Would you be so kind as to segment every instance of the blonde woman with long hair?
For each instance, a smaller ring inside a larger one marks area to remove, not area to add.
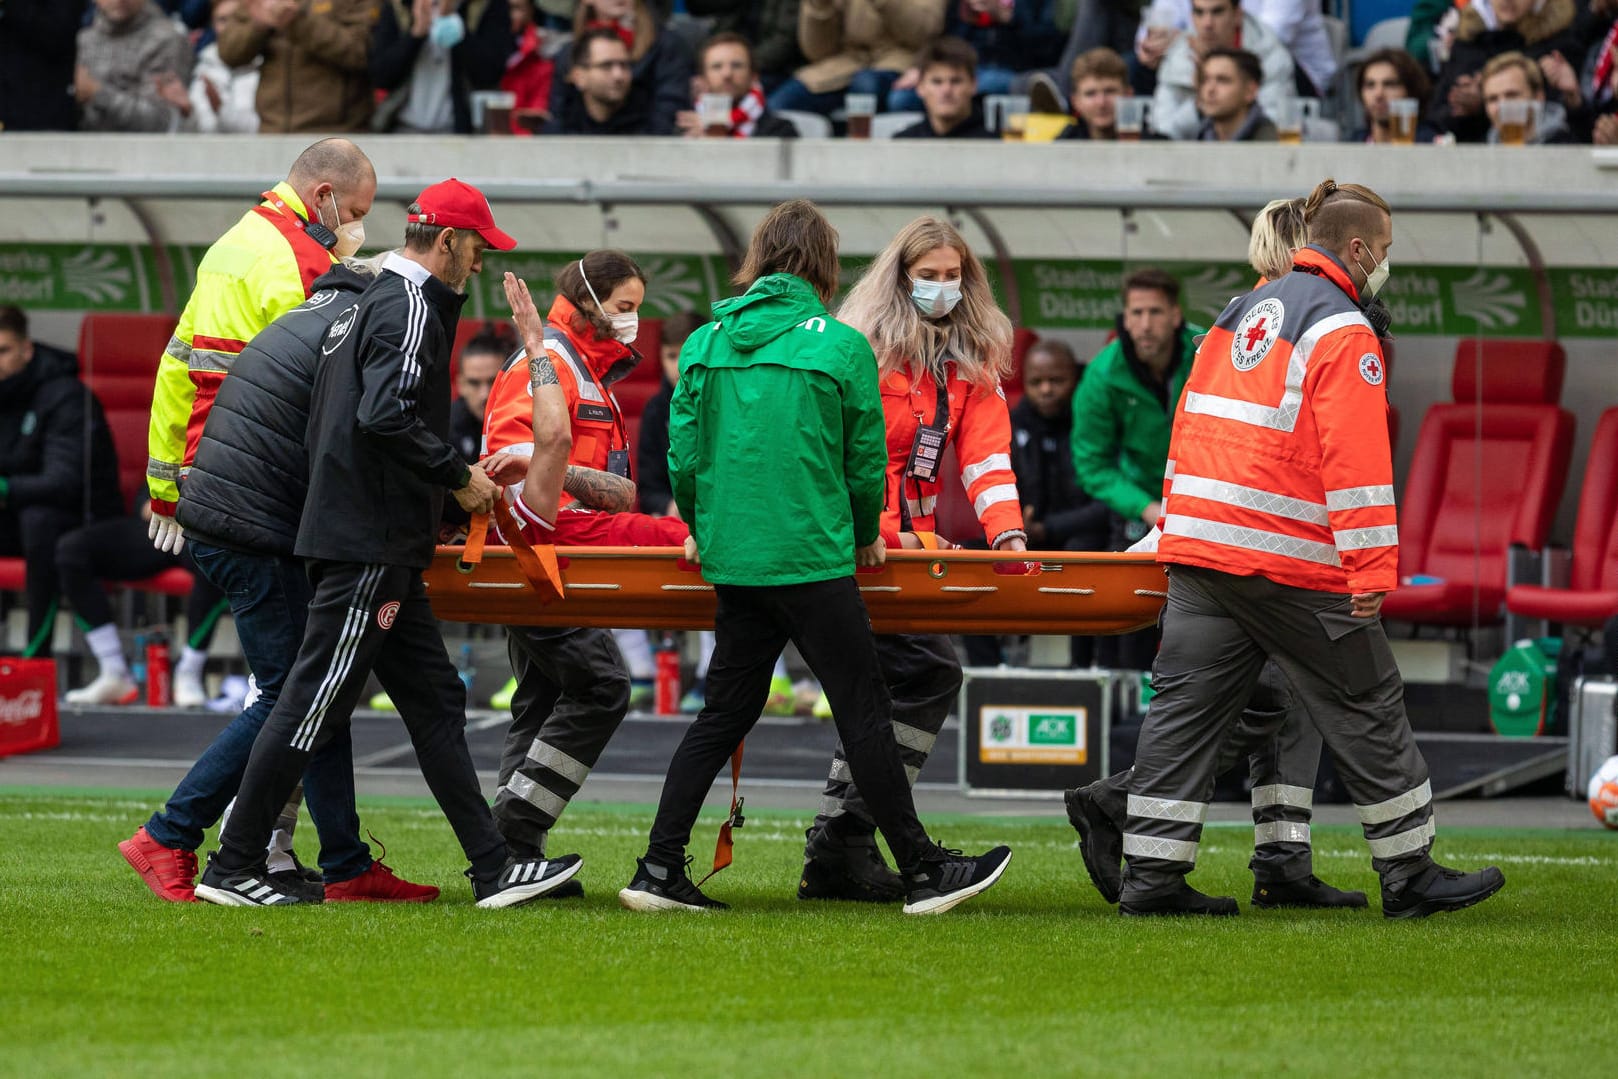
[[[862,332],[871,344],[877,364],[888,454],[882,533],[889,546],[951,546],[934,534],[934,513],[940,485],[939,461],[947,445],[956,446],[963,481],[990,545],[1003,550],[1026,549],[1020,500],[1010,460],[1011,424],[1000,382],[1011,370],[1012,325],[994,302],[982,265],[954,227],[939,219],[923,216],[904,228],[873,261],[844,301],[837,318]],[[821,810],[809,833],[798,897],[896,901],[904,895],[902,880],[885,865],[874,843],[874,822],[851,778],[841,745],[837,746]],[[914,783],[959,692],[962,672],[952,644],[945,635],[888,635],[876,637],[878,659],[893,701],[893,727],[909,782]]]
[[[1292,270],[1294,252],[1308,245],[1307,227],[1303,212],[1305,200],[1301,198],[1272,200],[1255,218],[1251,229],[1248,256],[1250,265],[1261,277],[1261,283],[1275,280]]]

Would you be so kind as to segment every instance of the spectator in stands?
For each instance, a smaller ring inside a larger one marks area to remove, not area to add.
[[[565,65],[558,65],[551,98],[551,133],[675,135],[675,114],[690,106],[692,56],[684,41],[675,34],[662,32],[657,19],[644,0],[585,0],[575,11],[573,48]],[[575,76],[572,69],[585,56],[578,46],[587,40],[599,42],[598,30],[606,30],[619,39],[626,52],[622,58],[596,44],[598,55],[587,59],[594,67]],[[588,96],[593,100],[587,108],[582,99]]]
[[[641,512],[656,516],[680,516],[674,501],[667,460],[670,399],[678,379],[680,349],[691,333],[708,320],[695,312],[680,312],[663,320],[660,356],[662,381],[658,392],[648,400],[641,413],[635,473],[638,504]]]
[[[1197,136],[1199,141],[1277,141],[1277,128],[1257,102],[1262,70],[1258,58],[1243,49],[1212,49],[1203,58],[1198,70],[1198,109],[1204,120]]]
[[[1356,76],[1356,93],[1367,125],[1352,133],[1347,142],[1386,144],[1393,141],[1391,102],[1400,99],[1414,99],[1423,110],[1430,93],[1430,81],[1417,62],[1403,49],[1389,48],[1372,53],[1360,67]],[[1419,113],[1415,138],[1418,143],[1432,143],[1435,131],[1419,118]]]
[[[1187,140],[1197,138],[1202,124],[1197,110],[1198,64],[1214,49],[1242,49],[1254,55],[1260,63],[1262,77],[1257,97],[1267,113],[1274,113],[1283,99],[1295,93],[1293,61],[1285,46],[1273,32],[1251,14],[1245,13],[1235,0],[1191,0],[1193,30],[1176,38],[1163,56],[1158,70],[1152,113],[1154,130],[1170,137]]]
[[[1172,419],[1196,351],[1194,337],[1203,331],[1186,323],[1180,306],[1180,282],[1160,269],[1142,269],[1130,274],[1123,283],[1123,310],[1116,323],[1116,337],[1088,365],[1073,399],[1072,455],[1075,472],[1084,491],[1112,509],[1110,549],[1121,550],[1145,536],[1157,522]],[[1103,665],[1148,670],[1157,643],[1154,630],[1101,642],[1098,659]]]
[[[943,35],[964,40],[976,50],[979,62],[975,74],[979,92],[986,95],[1006,94],[1022,74],[1059,62],[1063,39],[1054,22],[1056,0],[957,0],[950,7]],[[896,82],[887,107],[893,111],[911,111],[920,106],[914,89],[920,78],[920,70],[912,67]]]
[[[746,39],[735,33],[722,33],[709,38],[698,51],[697,80],[699,93],[727,94],[733,102],[726,137],[738,138],[759,137],[796,138],[797,130],[791,122],[767,110],[765,92],[755,70],[751,49]],[[676,124],[687,137],[701,137],[705,134],[701,119],[696,111],[687,109],[677,114]]]
[[[208,702],[203,677],[208,649],[218,620],[229,607],[224,593],[196,571],[188,554],[172,555],[157,550],[146,540],[151,511],[148,500],[142,497],[138,513],[90,523],[61,537],[55,550],[60,592],[75,612],[77,622],[98,665],[98,676],[84,687],[66,693],[66,702],[77,705],[133,704],[140,691],[128,665],[113,612],[101,581],[137,581],[177,567],[193,571],[193,585],[185,604],[187,636],[172,676],[172,701],[179,708],[196,708]]]
[[[810,62],[772,94],[768,103],[773,110],[809,111],[827,115],[841,107],[845,93],[874,93],[880,110],[901,73],[911,66],[917,53],[942,33],[948,0],[802,0],[798,28],[800,44]]]
[[[1332,90],[1339,64],[1318,0],[1246,0],[1240,6],[1275,36],[1293,59],[1299,76],[1296,81],[1297,92],[1305,96],[1324,96]],[[1153,0],[1143,20],[1146,25],[1137,32],[1137,48],[1143,45],[1154,27],[1161,38],[1164,32],[1176,34],[1192,29],[1194,21],[1191,0]],[[1236,45],[1258,53],[1253,45],[1239,40]]]
[[[1502,103],[1512,101],[1527,101],[1537,106],[1537,116],[1531,114],[1525,140],[1527,145],[1564,144],[1574,141],[1567,120],[1567,112],[1560,103],[1547,100],[1541,68],[1521,53],[1509,52],[1493,57],[1481,71],[1481,86],[1486,112],[1491,125],[1486,137],[1489,144],[1499,144],[1502,140],[1500,113]]]
[[[929,44],[921,53],[917,65],[922,74],[916,90],[925,110],[926,118],[896,133],[895,138],[928,138],[979,139],[996,137],[986,127],[981,110],[977,105],[975,76],[977,57],[972,47],[959,39],[946,37]]]
[[[507,359],[518,346],[514,337],[500,324],[492,323],[468,340],[458,359],[456,379],[456,398],[452,404],[450,415],[450,441],[468,465],[475,464],[481,459],[482,435],[486,406],[495,379]]]
[[[805,61],[798,38],[800,0],[687,0],[686,7],[692,16],[713,18],[713,33],[738,33],[751,43],[755,66],[766,92],[772,92],[792,75]]]
[[[651,134],[650,101],[643,87],[634,86],[632,75],[633,64],[629,49],[613,29],[597,27],[585,31],[572,41],[565,88],[560,78],[553,86],[551,118],[544,130],[550,134],[587,135],[628,135]]]
[[[1140,18],[1140,8],[1130,0],[1077,0],[1071,22],[1064,22],[1064,4],[1059,0],[1054,6],[1057,24],[1066,28],[1066,43],[1056,66],[1030,74],[1014,88],[1030,95],[1031,110],[1036,113],[1059,114],[1066,111],[1066,103],[1073,93],[1072,73],[1076,60],[1082,55],[1104,47],[1118,55],[1131,54]]]
[[[198,54],[189,92],[192,119],[197,130],[203,133],[251,134],[258,130],[259,121],[256,104],[262,58],[256,56],[247,64],[238,68],[228,67],[220,57],[216,40],[204,46]],[[229,18],[248,0],[218,0],[211,12],[216,36]]]
[[[0,131],[71,130],[78,126],[75,105],[75,64],[78,34],[82,21],[82,5],[58,0],[9,0],[0,6]]]
[[[1069,83],[1072,87],[1070,98],[1071,113],[1076,119],[1058,135],[1058,140],[1116,140],[1116,103],[1118,98],[1134,96],[1128,80],[1127,67],[1122,57],[1110,48],[1098,47],[1076,57],[1071,66]]]
[[[1492,5],[1470,4],[1458,13],[1453,45],[1438,78],[1428,112],[1435,127],[1451,133],[1461,142],[1484,142],[1490,125],[1483,104],[1480,73],[1490,58],[1514,50],[1536,59],[1558,52],[1574,66],[1582,63],[1584,52],[1574,26],[1575,0],[1493,0]]]
[[[79,33],[75,93],[80,109],[80,128],[87,131],[174,132],[186,125],[190,107],[187,91],[193,58],[187,39],[151,0],[96,0],[94,20]]]
[[[1577,139],[1607,145],[1618,143],[1618,98],[1614,93],[1618,85],[1618,0],[1595,0],[1591,3],[1587,19],[1581,20],[1580,29],[1585,58],[1581,72],[1560,51],[1541,56],[1539,61],[1549,93],[1559,95],[1569,113],[1569,121]]]
[[[121,511],[116,451],[99,401],[77,378],[78,364],[73,355],[30,339],[27,316],[16,306],[0,306],[0,556],[21,557],[26,561],[25,587],[28,616],[26,656],[47,650],[57,607],[56,543],[61,535],[92,521],[115,516]]]
[[[369,72],[375,87],[389,94],[373,117],[373,127],[393,131],[466,134],[472,132],[470,96],[474,90],[493,89],[499,82],[515,46],[507,0],[384,0],[370,39]]]
[[[500,89],[516,95],[515,109],[541,113],[549,120],[549,105],[556,64],[547,52],[548,36],[537,20],[533,0],[510,0],[511,31],[516,44],[515,51],[506,59],[506,69],[499,83]]]
[[[368,130],[374,104],[367,64],[370,33],[376,10],[374,0],[325,0],[315,5],[293,0],[249,0],[224,23],[218,38],[220,59],[230,67],[241,67],[263,57],[257,103],[261,131],[268,133],[319,132],[355,132]]]

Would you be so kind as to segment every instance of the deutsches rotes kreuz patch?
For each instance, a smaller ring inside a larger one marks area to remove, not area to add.
[[[1284,320],[1284,305],[1278,299],[1268,298],[1255,305],[1241,320],[1234,332],[1231,345],[1231,362],[1239,372],[1250,371],[1262,361],[1279,338]]]
[[[1367,383],[1373,386],[1378,386],[1383,383],[1385,376],[1385,367],[1381,358],[1373,353],[1366,353],[1359,358],[1359,370],[1362,377]]]

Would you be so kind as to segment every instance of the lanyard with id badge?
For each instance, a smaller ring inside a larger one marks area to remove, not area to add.
[[[934,376],[937,400],[932,424],[919,424],[902,479],[917,482],[917,498],[920,502],[920,482],[934,483],[938,481],[940,463],[949,430],[949,404],[946,378]],[[912,531],[912,520],[902,482],[900,496],[901,531]]]

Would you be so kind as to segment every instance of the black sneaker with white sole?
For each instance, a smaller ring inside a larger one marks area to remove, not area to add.
[[[214,853],[210,853],[206,867],[195,888],[196,899],[218,905],[262,907],[320,903],[324,896],[315,897],[305,889],[295,890],[278,885],[263,869],[253,869],[238,873],[228,874],[216,866]]]
[[[808,829],[804,863],[797,892],[798,900],[828,899],[878,903],[894,903],[905,899],[905,889],[902,879],[884,861],[873,834],[840,835],[827,826]]]
[[[317,880],[311,881],[306,873],[300,867],[265,874],[265,880],[284,893],[295,895],[308,902],[324,902],[324,885],[317,873]]]
[[[619,892],[620,904],[627,909],[639,912],[724,910],[728,909],[728,904],[709,898],[690,879],[686,871],[693,860],[688,856],[680,868],[671,868],[649,863],[643,858],[637,860],[637,869],[630,884]]]
[[[575,853],[552,858],[510,859],[494,880],[481,880],[469,871],[477,907],[485,909],[505,908],[521,905],[541,897],[561,887],[574,877],[582,867],[582,858]]]
[[[907,893],[903,913],[917,915],[942,913],[979,894],[995,884],[1003,874],[1011,858],[1011,848],[1001,845],[980,856],[966,856],[961,851],[936,848],[917,865],[904,873]]]

